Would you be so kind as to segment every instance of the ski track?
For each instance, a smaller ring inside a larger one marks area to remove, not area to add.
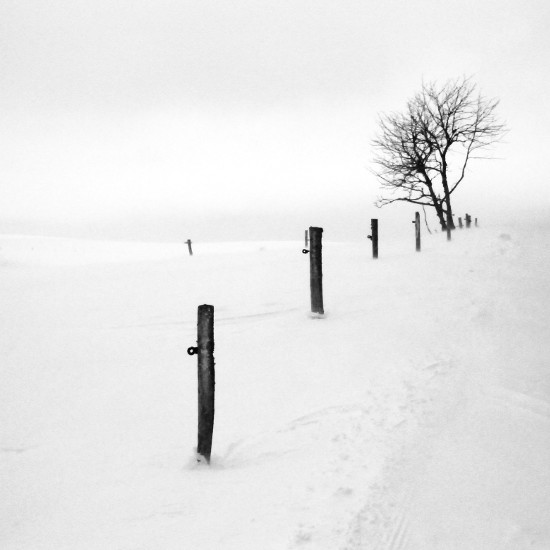
[[[416,484],[421,478],[438,435],[447,428],[447,423],[450,417],[464,408],[466,389],[464,385],[463,373],[452,358],[429,362],[417,370],[417,380],[406,382],[407,392],[406,405],[401,407],[407,413],[394,429],[395,436],[391,450],[387,455],[387,459],[375,482],[367,488],[368,502],[359,509],[349,523],[346,540],[338,547],[342,550],[362,550],[368,548],[375,550],[423,550],[414,543],[409,524],[409,511],[412,496],[417,488]]]
[[[489,400],[501,407],[515,409],[519,412],[525,413],[537,420],[550,423],[550,402],[537,397],[531,396],[525,393],[500,386],[493,386],[487,390],[486,395]]]

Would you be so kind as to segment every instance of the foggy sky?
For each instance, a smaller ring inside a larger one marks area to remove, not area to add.
[[[209,219],[217,228],[209,230],[212,238],[239,237],[263,219],[273,225],[274,238],[284,238],[284,224],[316,225],[315,212],[328,222],[356,227],[365,219],[382,214],[371,206],[380,190],[369,170],[378,111],[400,110],[425,79],[441,81],[470,74],[486,96],[501,98],[498,113],[511,130],[493,154],[502,160],[474,163],[456,199],[457,206],[481,212],[486,217],[508,210],[517,202],[523,209],[550,205],[544,162],[550,145],[548,136],[550,75],[549,7],[545,1],[364,1],[338,0],[221,1],[3,0],[0,5],[0,108],[2,119],[0,167],[0,229],[74,226],[101,229],[137,223],[162,236],[197,230]]]

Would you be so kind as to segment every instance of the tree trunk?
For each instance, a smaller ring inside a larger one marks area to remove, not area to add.
[[[447,223],[450,228],[451,229],[455,229],[455,227],[453,219],[452,208],[451,206],[450,197],[446,196],[447,214]]]
[[[444,195],[444,200],[446,207],[446,214],[447,218],[446,223],[451,229],[455,229],[454,222],[452,216],[452,209],[449,189],[447,177],[447,163],[446,158],[447,148],[442,154],[442,165],[441,174],[442,184]]]
[[[432,183],[426,171],[421,171],[424,178],[426,186],[428,189],[433,206],[436,211],[437,216],[443,231],[446,229],[446,224],[444,216],[443,208],[434,191]]]
[[[437,201],[434,206],[441,226],[442,231],[446,230],[446,226],[447,227],[444,215],[444,212],[441,206]]]

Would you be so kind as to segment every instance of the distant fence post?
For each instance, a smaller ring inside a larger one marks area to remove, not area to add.
[[[307,248],[309,243],[308,232],[307,228],[305,231],[305,248]]]
[[[310,251],[310,280],[311,302],[311,312],[322,315],[324,314],[323,299],[322,276],[322,237],[323,229],[316,227],[309,227]]]
[[[471,216],[468,214],[466,214],[465,217],[465,222],[466,228],[470,228],[471,224]]]
[[[478,227],[478,219],[476,216],[475,221],[475,227]]]
[[[420,224],[420,216],[419,212],[415,212],[415,219],[413,222],[415,225],[416,250],[417,252],[421,251],[421,245]]]
[[[460,216],[458,219],[459,224],[459,228],[461,228],[462,230],[463,226],[462,219]]]
[[[192,247],[192,243],[190,239],[189,238],[186,242],[187,246],[188,244],[189,255],[193,255]]]
[[[371,233],[368,237],[372,242],[372,253],[373,259],[378,259],[378,219],[371,219]]]
[[[215,370],[214,355],[214,305],[199,305],[198,310],[197,335],[197,347],[191,347],[187,349],[188,355],[198,355],[198,432],[197,459],[200,463],[204,459],[209,465],[211,455],[214,415]]]

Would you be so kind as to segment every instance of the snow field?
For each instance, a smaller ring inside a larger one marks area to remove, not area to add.
[[[547,361],[550,344],[547,310],[548,233],[488,228],[455,231],[449,244],[443,234],[424,235],[422,253],[414,253],[414,240],[390,239],[381,225],[379,261],[370,259],[370,243],[333,243],[325,227],[323,256],[326,318],[313,320],[309,314],[309,258],[301,253],[304,243],[194,243],[194,257],[188,257],[186,244],[96,243],[65,239],[2,237],[0,244],[2,302],[0,476],[4,497],[0,504],[0,541],[5,549],[295,549],[475,549],[550,548],[549,512],[550,384]],[[211,467],[196,465],[196,361],[184,351],[196,341],[196,307],[203,302],[215,305],[216,413]]]

